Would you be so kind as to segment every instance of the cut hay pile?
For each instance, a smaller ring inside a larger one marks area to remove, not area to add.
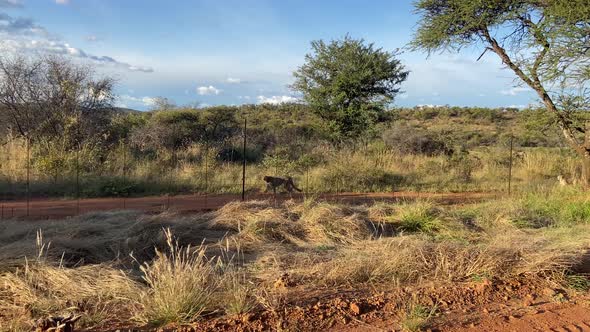
[[[524,198],[510,206],[501,201],[461,207],[439,207],[425,201],[350,207],[311,201],[302,203],[286,202],[278,206],[262,201],[231,203],[214,212],[188,216],[169,213],[142,215],[132,212],[91,214],[62,221],[27,222],[7,221],[0,225],[0,252],[4,273],[0,275],[0,330],[28,330],[33,319],[71,314],[82,314],[78,328],[99,327],[101,322],[122,320],[160,325],[190,322],[211,314],[243,314],[262,308],[276,313],[285,303],[285,290],[295,286],[310,291],[331,287],[367,285],[382,288],[433,283],[438,285],[482,279],[505,278],[528,275],[559,281],[587,252],[590,241],[590,228],[585,207],[574,200],[564,205],[565,195],[545,198]],[[570,207],[568,213],[542,207],[537,200]],[[541,227],[535,222],[541,216],[555,219],[551,227]],[[37,251],[34,246],[37,229],[43,229],[46,244],[37,237]],[[22,256],[30,257],[26,264]]]

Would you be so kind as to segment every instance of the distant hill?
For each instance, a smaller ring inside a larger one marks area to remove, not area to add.
[[[142,111],[137,110],[128,108],[116,107],[112,110],[115,110],[113,111],[120,114],[137,113],[142,113]]]

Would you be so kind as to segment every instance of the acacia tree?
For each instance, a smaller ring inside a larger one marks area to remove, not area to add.
[[[292,86],[294,90],[301,92],[305,101],[310,105],[312,110],[325,122],[333,141],[338,142],[358,138],[370,130],[378,116],[400,91],[399,85],[406,80],[409,73],[396,57],[396,53],[388,52],[376,47],[371,43],[367,44],[362,40],[353,39],[348,36],[341,40],[334,40],[328,43],[321,40],[311,42],[313,52],[305,56],[305,63],[294,72],[295,82]]]
[[[56,143],[56,139],[62,141],[65,148],[81,141],[82,137],[99,136],[101,117],[94,113],[110,109],[113,101],[114,80],[110,78],[96,78],[92,67],[77,64],[65,58],[43,56],[32,58],[17,56],[10,58],[0,58],[0,111],[8,121],[5,125],[9,126],[11,131],[25,139]]]
[[[488,51],[495,53],[502,61],[504,65],[515,73],[520,83],[533,89],[548,111],[552,113],[566,141],[583,160],[584,170],[583,181],[590,186],[590,120],[582,113],[590,108],[590,3],[586,0],[417,0],[415,4],[416,11],[421,17],[412,44],[413,48],[427,51],[429,53],[448,50],[457,51],[466,46],[475,46],[483,48],[482,56]]]

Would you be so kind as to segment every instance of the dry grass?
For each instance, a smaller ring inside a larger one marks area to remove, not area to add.
[[[255,201],[243,203],[237,202],[228,204],[216,212],[214,217],[211,221],[211,227],[216,228],[224,227],[236,232],[237,239],[246,249],[270,243],[279,243],[305,247],[310,245],[347,244],[364,239],[369,239],[377,234],[378,228],[377,224],[361,216],[361,212],[354,209],[320,202],[308,201],[302,204],[286,203],[280,208],[270,207],[270,202]]]
[[[219,280],[216,274],[217,263],[214,258],[207,258],[205,254],[206,248],[202,246],[193,249],[190,245],[184,248],[174,241],[169,228],[165,233],[168,249],[167,254],[156,250],[156,257],[151,263],[145,263],[140,267],[148,290],[142,294],[139,301],[143,309],[139,312],[138,317],[141,322],[161,325],[172,322],[183,323],[194,321],[205,311],[211,309],[213,294],[218,286]]]
[[[295,163],[285,160],[280,170],[262,162],[250,165],[245,189],[259,191],[263,184],[261,179],[264,175],[293,176],[302,189],[309,193],[348,191],[373,192],[390,192],[394,190],[441,191],[506,191],[509,151],[507,147],[499,145],[495,147],[481,146],[469,151],[469,161],[475,165],[466,168],[467,162],[454,162],[447,156],[430,156],[400,153],[383,147],[382,142],[374,141],[367,147],[353,150],[319,147],[304,156],[318,156],[321,161],[309,168],[300,167],[296,170],[285,165]],[[134,159],[132,153],[126,154],[126,178],[123,182],[121,154],[119,150],[109,153],[108,162],[98,164],[94,157],[88,156],[90,165],[97,172],[81,174],[86,184],[82,194],[90,196],[120,195],[122,191],[129,189],[133,195],[199,192],[218,193],[239,193],[241,189],[241,164],[233,162],[218,162],[211,156],[208,162],[207,182],[205,178],[204,150],[202,146],[193,145],[175,152],[179,163],[173,166],[170,161],[172,156],[170,151],[159,151],[159,158],[153,160],[148,158]],[[579,159],[570,151],[559,148],[517,148],[518,152],[525,152],[513,162],[513,190],[524,192],[537,187],[557,184],[557,175],[578,179],[581,175]],[[40,161],[47,151],[33,148],[32,194],[50,195],[60,197],[75,195],[73,155],[69,154],[63,155],[65,165],[51,167]],[[22,140],[10,139],[0,148],[0,191],[16,196],[24,197],[25,189],[26,161],[25,145]]]
[[[248,278],[246,271],[231,265],[224,270],[223,276],[220,287],[221,289],[221,293],[218,297],[226,314],[231,315],[239,315],[248,313],[255,309],[257,305],[257,302],[255,296],[256,287]]]
[[[479,276],[506,278],[522,274],[550,274],[556,272],[560,273],[568,269],[584,255],[590,241],[590,226],[579,225],[572,228],[564,228],[548,230],[523,230],[513,226],[495,234],[481,235],[475,243],[445,239],[437,240],[428,237],[414,235],[380,239],[375,241],[362,241],[340,250],[328,261],[295,272],[303,274],[311,274],[324,283],[330,285],[369,283],[385,283],[397,285],[419,284],[425,282],[448,282],[467,281]]]
[[[170,228],[177,237],[181,245],[198,244],[208,239],[216,240],[222,237],[228,231],[207,229],[208,215],[183,216],[167,212],[157,215],[144,215],[131,211],[112,211],[91,213],[76,217],[55,221],[31,221],[9,220],[0,222],[0,271],[19,264],[26,257],[32,257],[36,255],[34,244],[37,230],[42,229],[46,241],[52,243],[46,254],[52,259],[57,261],[63,258],[64,265],[69,266],[84,264],[95,264],[117,260],[130,263],[130,253],[138,260],[145,261],[151,260],[155,255],[155,248],[166,249],[166,240],[163,229]]]
[[[74,268],[67,268],[50,264],[46,261],[45,250],[49,244],[43,244],[40,235],[38,241],[39,252],[36,260],[31,262],[27,261],[23,267],[11,272],[0,275],[0,310],[2,318],[0,325],[1,330],[19,331],[24,330],[30,330],[31,319],[51,315],[62,314],[66,312],[80,312],[84,313],[81,325],[91,326],[104,320],[118,320],[122,312],[129,312],[134,310],[135,298],[142,287],[125,273],[107,264],[93,265],[85,265]],[[7,326],[1,325],[9,322]]]
[[[308,202],[307,205],[301,205],[296,209],[300,217],[301,222],[305,230],[307,242],[318,244],[349,244],[356,241],[370,238],[377,234],[378,226],[374,223],[361,217],[357,211],[349,208],[323,203]]]
[[[262,308],[277,313],[285,303],[285,294],[274,289],[275,281],[285,273],[301,287],[312,290],[317,287],[368,284],[379,287],[470,281],[482,277],[509,278],[516,275],[531,274],[550,277],[562,275],[585,253],[590,242],[590,221],[585,211],[587,193],[571,192],[515,197],[511,206],[505,200],[462,207],[442,207],[424,201],[351,207],[308,201],[301,204],[290,202],[274,207],[268,202],[232,203],[215,212],[192,216],[168,214],[144,216],[131,212],[93,214],[59,222],[33,223],[5,222],[0,236],[3,259],[19,265],[10,267],[0,278],[0,315],[12,322],[7,330],[28,329],[31,318],[71,311],[83,313],[83,326],[92,326],[101,321],[123,319],[155,324],[191,322],[208,313],[238,315]],[[553,221],[548,227],[519,222],[523,216],[549,217]],[[37,255],[32,245],[36,229],[42,227],[50,246],[39,245]],[[84,258],[84,263],[68,268],[55,263],[63,256],[67,265]],[[23,255],[38,258],[25,264],[20,260]],[[141,264],[123,258],[132,253]],[[546,205],[567,207],[567,209],[539,208]],[[101,264],[86,264],[90,260]]]

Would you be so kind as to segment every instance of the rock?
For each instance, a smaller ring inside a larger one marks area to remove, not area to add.
[[[353,302],[350,305],[350,309],[353,313],[355,315],[360,315],[361,313],[361,308],[357,303]]]
[[[550,288],[545,288],[542,290],[542,294],[548,297],[551,297],[555,295],[556,293],[556,291]]]

